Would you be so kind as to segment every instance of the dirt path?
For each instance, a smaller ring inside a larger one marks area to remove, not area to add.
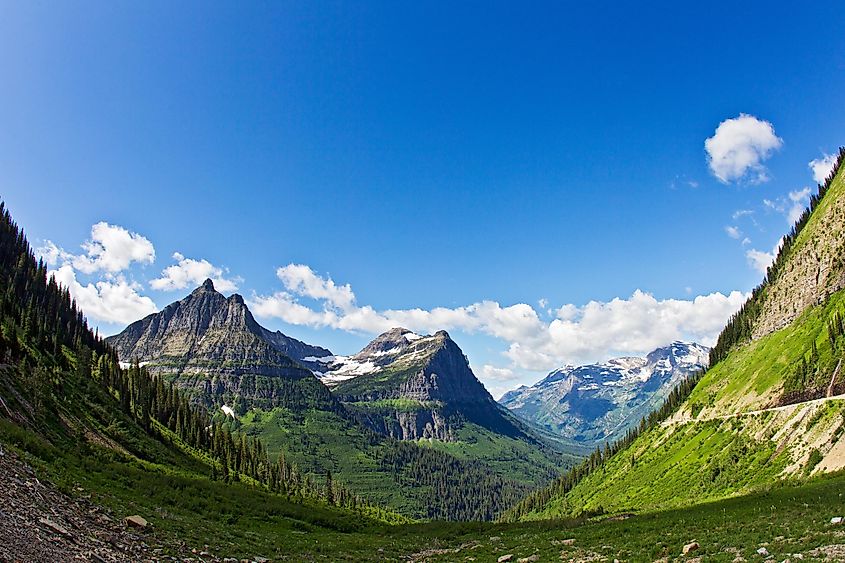
[[[845,400],[845,393],[797,403],[775,407],[768,408],[721,415],[713,415],[700,418],[692,418],[684,417],[681,419],[675,419],[671,418],[660,424],[665,427],[692,422],[703,422],[713,420],[726,420],[746,416],[751,416],[769,412],[778,412],[797,409],[798,408],[822,403],[834,400]]]

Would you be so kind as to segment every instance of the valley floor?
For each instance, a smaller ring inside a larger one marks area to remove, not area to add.
[[[203,513],[194,508],[200,500],[187,484],[163,475],[153,476],[158,495],[142,493],[149,484],[132,475],[135,470],[102,475],[109,480],[84,482],[88,489],[68,480],[56,488],[45,480],[54,473],[47,466],[35,471],[13,449],[3,445],[0,466],[4,485],[0,490],[0,561],[159,561],[182,560],[203,561],[246,560],[255,561],[496,561],[511,554],[509,561],[758,561],[768,559],[757,551],[764,548],[773,561],[845,561],[845,526],[830,523],[833,517],[845,515],[845,474],[822,476],[800,484],[785,484],[765,492],[683,509],[611,518],[600,521],[555,520],[514,524],[434,523],[394,526],[334,521],[305,506],[301,512],[283,504],[275,505],[263,495],[244,486],[205,482],[207,501],[216,503],[212,511]],[[143,514],[152,524],[145,530],[126,529],[121,523],[124,515]],[[695,542],[700,546],[686,557],[680,557],[684,545]],[[218,497],[231,492],[223,487],[239,490],[237,495]],[[169,506],[160,499],[173,497]]]

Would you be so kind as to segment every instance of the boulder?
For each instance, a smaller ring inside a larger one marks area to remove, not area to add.
[[[561,542],[563,546],[564,545],[567,546],[571,546],[575,544],[575,539],[573,538],[569,538],[571,539],[566,539]]]
[[[499,557],[497,560],[498,563],[503,563],[508,562],[513,560],[514,555],[512,554],[507,554]]]
[[[539,560],[539,555],[535,554],[532,555],[527,557],[517,559],[517,563],[533,563]]]
[[[682,553],[685,555],[697,550],[701,547],[700,546],[698,542],[693,541],[693,542],[687,544],[683,546]]]
[[[40,523],[54,532],[58,534],[69,538],[71,534],[64,528],[51,520],[46,518],[39,518],[39,523]]]
[[[768,557],[769,556],[769,552],[768,551],[765,547],[762,547],[757,550],[757,552],[758,554],[764,557]]]
[[[128,527],[132,527],[141,529],[145,529],[149,525],[146,519],[138,515],[132,515],[124,518],[124,524]]]
[[[830,521],[831,524],[841,524],[843,521],[843,517],[833,517]]]

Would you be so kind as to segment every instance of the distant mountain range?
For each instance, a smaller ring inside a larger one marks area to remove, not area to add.
[[[653,410],[661,405],[676,385],[707,366],[709,348],[696,344],[675,342],[668,346],[656,349],[644,357],[622,357],[595,364],[563,367],[552,372],[542,380],[530,387],[524,386],[503,395],[499,402],[520,417],[537,425],[548,431],[579,443],[590,444],[602,444],[606,441],[613,442]]]

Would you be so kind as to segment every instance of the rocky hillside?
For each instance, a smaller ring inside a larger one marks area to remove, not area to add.
[[[845,468],[845,368],[845,292],[842,288],[842,252],[845,236],[841,226],[845,209],[845,170],[841,156],[833,173],[793,229],[765,279],[742,310],[729,321],[710,356],[715,361],[693,388],[672,396],[673,401],[630,436],[614,456],[597,453],[580,468],[560,478],[553,486],[528,498],[512,513],[527,519],[586,513],[646,510],[690,505],[762,489],[784,479],[797,479]]]
[[[418,335],[406,329],[395,328],[379,336],[354,356],[334,358],[318,376],[333,387],[333,393],[368,426],[377,432],[403,440],[430,438],[445,441],[458,441],[458,430],[466,421],[510,437],[528,438],[523,428],[497,404],[473,373],[463,352],[444,330],[432,335]]]
[[[207,280],[184,299],[167,306],[161,311],[133,323],[120,333],[106,340],[115,349],[123,362],[137,360],[154,373],[163,375],[209,405],[224,403],[256,404],[268,407],[293,401],[308,400],[309,395],[327,395],[302,362],[314,364],[310,359],[330,355],[328,350],[308,345],[277,332],[271,332],[257,323],[240,295],[234,294],[227,298],[215,290],[211,280]]]
[[[701,345],[675,342],[668,346],[656,349],[643,358],[637,357],[614,358],[606,362],[575,367],[567,366],[551,372],[547,377],[530,387],[524,386],[507,393],[500,399],[500,403],[522,418],[569,439],[591,446],[618,439],[645,416],[664,402],[673,388],[687,378],[706,367],[709,349]]]
[[[777,275],[765,287],[759,298],[759,315],[753,327],[752,336],[757,339],[786,326],[797,318],[807,308],[821,303],[829,296],[845,287],[845,235],[845,199],[835,192],[831,197],[823,197],[819,202],[816,210],[806,219],[807,225],[799,232],[781,260],[788,261],[788,268],[778,268]]]

